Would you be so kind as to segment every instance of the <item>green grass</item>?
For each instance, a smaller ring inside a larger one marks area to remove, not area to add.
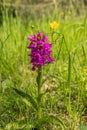
[[[3,19],[3,24],[0,28],[0,130],[16,130],[18,129],[29,130],[36,119],[35,111],[32,108],[31,104],[28,103],[26,99],[24,99],[19,96],[14,92],[13,87],[20,89],[30,94],[34,97],[37,95],[36,80],[37,73],[31,71],[31,67],[30,60],[28,56],[29,52],[27,48],[29,43],[27,40],[30,34],[33,34],[39,30],[49,35],[49,40],[53,45],[53,56],[55,60],[54,64],[45,66],[43,69],[43,77],[47,77],[47,81],[43,84],[46,86],[50,87],[49,91],[44,97],[42,103],[44,113],[51,113],[61,118],[62,122],[67,126],[67,130],[77,130],[77,127],[82,125],[83,126],[87,125],[87,50],[87,16],[80,18],[72,18],[72,16],[68,16],[65,20],[56,15],[55,19],[50,16],[48,18],[42,17],[42,20],[36,20],[32,21],[29,17],[25,24],[19,17],[16,18],[10,17],[9,18],[7,14]],[[52,34],[53,30],[50,29],[50,23],[55,20],[61,24],[57,30],[56,29],[57,33],[53,32],[53,41],[52,38]],[[50,123],[43,126],[43,130],[50,130],[48,129],[57,130],[61,130],[61,128]],[[44,85],[43,87],[43,92],[44,90]],[[31,27],[34,25],[34,28]],[[61,33],[61,35],[58,34]]]

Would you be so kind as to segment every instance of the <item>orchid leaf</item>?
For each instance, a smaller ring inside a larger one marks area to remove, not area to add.
[[[33,108],[37,110],[37,104],[35,100],[34,100],[32,96],[26,93],[21,90],[16,89],[18,88],[13,88],[17,94],[24,98],[28,99],[28,100],[31,104]]]

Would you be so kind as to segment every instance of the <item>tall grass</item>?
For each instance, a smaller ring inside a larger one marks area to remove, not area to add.
[[[26,98],[21,98],[13,91],[12,87],[20,88],[24,91],[31,94],[32,96],[36,97],[36,86],[35,88],[36,80],[35,82],[36,73],[31,71],[30,60],[28,56],[29,52],[27,49],[28,42],[27,41],[27,37],[32,34],[39,30],[49,35],[50,42],[53,44],[53,56],[55,60],[54,64],[50,65],[44,67],[43,77],[47,78],[47,79],[43,86],[44,90],[46,85],[49,91],[42,103],[44,114],[45,112],[52,113],[61,118],[68,130],[77,130],[80,125],[87,125],[87,100],[86,102],[87,96],[87,50],[87,16],[81,18],[81,19],[77,18],[73,18],[67,14],[65,20],[58,15],[55,19],[50,16],[47,19],[43,16],[41,20],[32,21],[29,16],[27,20],[26,25],[17,15],[16,19],[11,16],[9,17],[7,13],[3,18],[3,23],[0,27],[0,130],[13,130],[20,129],[27,130],[31,129],[33,122],[36,118],[35,111],[32,109],[31,104],[28,104]],[[61,130],[60,126],[54,125],[50,123],[43,126],[43,130],[51,129],[56,130]],[[55,31],[58,33],[50,29],[50,23],[54,20],[58,21],[60,24],[59,28]],[[53,31],[54,33],[53,40],[52,37]]]

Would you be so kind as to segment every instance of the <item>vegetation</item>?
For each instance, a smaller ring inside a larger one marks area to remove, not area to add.
[[[17,13],[15,19],[11,13],[10,17],[7,9],[3,13],[3,18],[2,22],[0,26],[0,130],[31,130],[34,126],[37,119],[34,102],[32,100],[29,102],[30,97],[27,99],[24,93],[31,95],[35,99],[37,96],[37,89],[36,82],[37,72],[31,70],[32,66],[31,67],[29,55],[30,51],[27,48],[29,43],[27,39],[31,34],[35,34],[39,31],[41,31],[49,36],[49,42],[52,43],[52,56],[55,59],[54,64],[48,65],[43,67],[43,72],[42,77],[44,81],[41,91],[43,92],[46,91],[45,95],[43,96],[41,104],[42,110],[44,115],[48,114],[52,114],[59,118],[59,123],[54,120],[41,124],[41,130],[64,130],[62,129],[70,130],[79,130],[80,127],[85,130],[87,123],[87,50],[87,14],[82,15],[84,16],[75,17],[75,11],[74,14],[70,11],[64,12],[56,12],[52,17],[50,14],[46,18],[43,14],[40,19],[35,18],[33,19],[31,15],[26,18],[28,19],[22,20]],[[53,29],[50,25],[54,20],[59,24],[58,28]],[[22,90],[21,94],[17,94],[21,92],[18,90]],[[64,124],[65,128],[61,126]],[[34,104],[32,108],[32,104]]]

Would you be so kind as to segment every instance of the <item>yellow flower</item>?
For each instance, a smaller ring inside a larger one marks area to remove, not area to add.
[[[86,74],[87,74],[87,69],[83,69],[83,73]]]
[[[57,29],[59,26],[59,22],[58,24],[55,20],[54,22],[50,24],[50,25],[52,29]]]

